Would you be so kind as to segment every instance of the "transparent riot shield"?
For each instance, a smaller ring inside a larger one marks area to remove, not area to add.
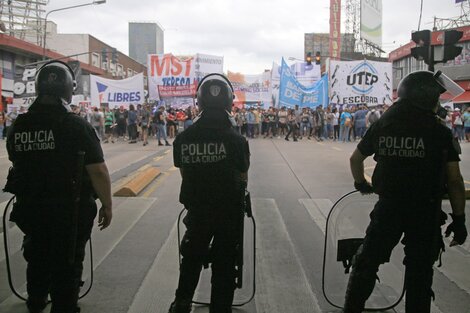
[[[5,208],[3,216],[3,223],[4,255],[0,257],[0,262],[6,265],[8,280],[10,288],[14,295],[23,300],[26,301],[27,297],[26,284],[26,268],[27,264],[23,256],[22,246],[23,242],[24,234],[15,223],[10,221],[10,215],[16,198],[12,197]],[[84,269],[82,277],[83,283],[81,288],[79,297],[82,298],[87,295],[91,289],[93,280],[92,248],[91,241],[89,239],[86,250],[89,251],[89,258],[85,256],[84,265]]]
[[[360,246],[365,235],[366,229],[370,221],[369,215],[378,199],[377,194],[363,195],[357,191],[353,191],[340,198],[333,206],[328,215],[326,225],[322,281],[323,293],[327,301],[338,309],[343,307],[348,280],[352,257]],[[404,256],[403,250],[399,245],[393,250],[390,262],[380,265],[375,288],[365,305],[366,310],[379,311],[393,308],[400,302],[404,294],[404,277],[405,269],[402,263]]]
[[[256,226],[254,218],[251,214],[247,214],[244,219],[244,228],[243,263],[238,265],[240,272],[240,276],[236,278],[237,289],[235,289],[234,299],[232,305],[233,307],[241,306],[248,303],[254,298],[255,292],[255,234]],[[192,302],[196,304],[206,305],[210,305],[211,283],[211,269],[210,264],[207,264],[201,272],[199,283]],[[178,217],[178,249],[186,229],[183,220],[184,216],[187,214],[187,210],[183,208]],[[181,263],[181,254],[179,254],[180,260]]]

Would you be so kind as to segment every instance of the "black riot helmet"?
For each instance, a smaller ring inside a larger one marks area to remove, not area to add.
[[[440,72],[435,73],[428,71],[415,71],[404,77],[399,84],[397,90],[397,94],[400,99],[406,99],[411,101],[415,105],[423,109],[432,110],[437,106],[440,95],[446,91],[446,88],[441,83],[439,79]]]
[[[61,99],[68,104],[71,102],[73,93],[76,86],[75,76],[73,70],[65,63],[57,60],[53,60],[42,65],[37,71],[35,79],[35,84],[36,94],[38,97],[44,95],[55,96]]]
[[[220,110],[231,111],[234,97],[233,87],[229,80],[225,76],[221,74],[216,73],[212,73],[207,75],[199,82],[197,90],[197,102],[202,111],[207,110]]]

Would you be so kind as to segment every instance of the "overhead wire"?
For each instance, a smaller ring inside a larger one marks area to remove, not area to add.
[[[420,9],[420,14],[419,16],[418,29],[417,29],[419,32],[420,28],[422,16],[423,6],[423,0],[421,0]]]

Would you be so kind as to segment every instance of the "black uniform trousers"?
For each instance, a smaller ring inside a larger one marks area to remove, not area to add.
[[[240,207],[217,206],[219,207],[187,207],[188,212],[183,221],[187,228],[181,244],[180,252],[183,257],[180,266],[180,274],[178,286],[176,293],[176,302],[190,303],[193,298],[203,264],[208,261],[211,263],[212,274],[211,283],[211,295],[210,312],[224,313],[231,312],[231,306],[233,301],[235,286],[235,270],[236,248],[238,241],[241,222],[243,222],[243,213]]]
[[[71,217],[72,207],[54,204],[23,208],[27,213],[17,223],[25,234],[23,245],[25,259],[27,263],[27,270],[26,275],[27,281],[28,305],[38,308],[50,293],[52,304],[51,313],[63,313],[76,312],[84,260],[86,243],[90,237],[94,219],[97,211],[96,204],[90,198],[89,205],[80,208],[74,260],[71,263],[69,259],[71,239]]]
[[[344,313],[362,313],[366,301],[374,289],[376,277],[379,265],[389,261],[393,249],[399,242],[404,233],[403,239],[405,258],[403,262],[405,266],[406,313],[423,313],[430,312],[430,305],[433,294],[431,289],[433,273],[433,264],[438,258],[443,244],[440,226],[443,224],[439,200],[401,200],[389,199],[381,197],[370,214],[371,221],[367,229],[364,241],[353,259],[352,269],[347,289]]]

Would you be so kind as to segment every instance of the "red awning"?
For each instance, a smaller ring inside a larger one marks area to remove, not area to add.
[[[452,100],[455,103],[470,103],[470,91],[466,90],[464,93]]]
[[[468,90],[464,92],[464,93],[453,99],[451,99],[451,95],[447,92],[441,95],[440,99],[443,100],[448,100],[453,102],[454,103],[470,103],[470,91]]]

